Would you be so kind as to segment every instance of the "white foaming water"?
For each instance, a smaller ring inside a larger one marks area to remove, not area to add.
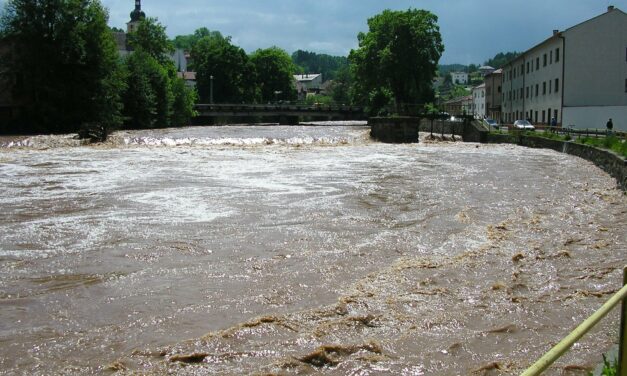
[[[116,362],[138,372],[156,365],[154,374],[182,371],[161,358],[142,357],[191,338],[198,338],[211,331],[235,327],[235,331],[194,342],[218,341],[215,347],[198,349],[200,354],[228,348],[228,355],[198,373],[244,374],[285,372],[263,367],[303,355],[324,344],[360,344],[374,339],[386,345],[375,366],[395,374],[412,367],[431,373],[463,374],[497,358],[504,352],[518,354],[521,365],[534,356],[520,347],[542,343],[523,329],[510,332],[505,342],[488,341],[477,332],[513,322],[519,328],[535,328],[528,318],[557,312],[541,334],[569,325],[560,318],[562,308],[542,302],[565,301],[570,290],[581,291],[612,282],[609,273],[585,280],[572,271],[612,268],[625,244],[621,208],[625,202],[609,176],[585,161],[551,151],[526,149],[512,146],[448,143],[389,145],[369,141],[366,126],[304,126],[300,127],[234,126],[116,132],[107,143],[87,148],[48,141],[49,150],[37,150],[31,141],[0,150],[0,298],[0,374],[94,374]],[[342,374],[368,369],[366,357],[356,357],[325,373]],[[598,303],[595,298],[581,295],[569,301],[578,318]],[[441,359],[428,349],[448,349],[454,343],[466,344],[457,358]],[[296,312],[285,324],[241,325],[262,316],[281,320]],[[572,257],[556,258],[552,255],[573,244]],[[607,241],[608,247],[588,252],[599,240]],[[501,292],[491,288],[498,281],[510,282]],[[315,318],[314,330],[299,316]],[[347,303],[344,308],[325,310],[339,301]],[[516,264],[511,258],[519,252],[527,256]],[[589,351],[579,349],[574,357],[590,356]],[[253,351],[265,351],[262,357],[247,356]],[[552,296],[533,296],[539,284],[541,293]],[[546,280],[558,288],[544,289]]]

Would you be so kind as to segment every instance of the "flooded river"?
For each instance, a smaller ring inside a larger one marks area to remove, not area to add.
[[[81,146],[69,137],[56,136],[0,140],[0,374],[192,374],[460,375],[465,374],[518,374],[600,306],[620,285],[627,252],[627,200],[611,177],[587,161],[551,151],[508,146],[455,143],[383,144],[370,141],[365,126],[336,124],[322,127],[240,126],[118,132],[105,145]],[[615,311],[546,374],[585,374],[617,340],[618,315]]]

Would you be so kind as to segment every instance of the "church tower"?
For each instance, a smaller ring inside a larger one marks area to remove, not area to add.
[[[135,0],[135,8],[130,14],[130,18],[131,18],[130,22],[127,23],[127,33],[130,33],[135,32],[140,22],[144,20],[146,17],[145,13],[141,10],[141,0]]]

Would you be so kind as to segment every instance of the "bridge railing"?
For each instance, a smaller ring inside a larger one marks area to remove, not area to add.
[[[363,112],[364,108],[359,106],[341,105],[334,105],[316,104],[312,105],[304,104],[197,104],[194,108],[198,111],[249,111],[253,112],[274,111],[292,111],[315,112]]]
[[[617,375],[622,376],[627,375],[627,304],[626,300],[627,296],[627,265],[623,270],[623,287],[596,312],[586,320],[524,372],[520,376],[536,376],[541,374],[553,364],[558,359],[562,356],[582,337],[586,334],[602,319],[620,303],[622,302],[619,348],[618,370]]]

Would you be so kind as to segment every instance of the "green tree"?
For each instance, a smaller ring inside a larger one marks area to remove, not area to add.
[[[21,85],[14,87],[16,95],[25,99],[26,106],[24,123],[26,127],[15,131],[64,132],[76,131],[83,123],[97,122],[107,127],[116,127],[120,121],[120,93],[124,87],[115,43],[107,23],[109,15],[98,0],[50,0],[46,1],[24,0],[8,0],[0,24],[0,34],[10,38],[14,44],[15,59],[9,63],[9,69],[22,78]]]
[[[351,104],[350,95],[350,90],[352,83],[349,67],[348,66],[344,66],[337,71],[336,77],[333,83],[331,91],[331,96],[334,102],[344,104]]]
[[[293,75],[295,72],[295,67],[289,55],[283,50],[277,47],[273,47],[266,49],[259,49],[252,54],[250,59],[256,70],[256,84],[259,89],[262,102],[273,101],[276,97],[275,92],[281,92],[281,99],[291,100],[296,98],[297,94],[293,82]]]
[[[172,90],[173,98],[172,113],[171,126],[183,126],[189,124],[191,117],[195,115],[194,106],[197,99],[196,91],[187,87],[183,79],[177,79],[172,82]]]
[[[295,65],[300,68],[296,73],[321,73],[324,80],[335,80],[339,71],[348,66],[348,58],[343,56],[333,56],[325,54],[318,54],[313,52],[298,50],[292,54],[292,59]]]
[[[434,97],[432,80],[435,76],[438,62],[444,50],[436,16],[425,10],[408,9],[407,11],[396,11],[386,10],[368,20],[369,32],[358,34],[359,48],[351,51],[349,57],[355,78],[359,85],[355,85],[355,93],[359,101],[368,103],[374,111],[388,100],[392,100],[399,109],[401,104],[431,102]]]
[[[203,27],[196,30],[193,34],[185,35],[180,35],[176,36],[172,42],[175,48],[185,49],[183,50],[191,51],[197,42],[204,37],[211,36],[222,38],[222,34],[218,31],[211,31],[205,27]]]
[[[510,52],[502,53],[502,52],[497,54],[491,59],[487,60],[484,64],[485,65],[493,67],[497,69],[501,68],[510,61],[518,57],[521,53],[519,52]]]
[[[145,20],[141,21],[136,30],[128,36],[128,42],[130,47],[136,50],[141,50],[147,53],[162,64],[166,63],[168,60],[167,54],[172,53],[174,49],[172,44],[167,37],[165,30],[166,30],[165,26],[161,25],[156,18],[146,18]]]
[[[172,61],[167,57],[167,53],[171,51],[171,45],[167,38],[164,27],[155,19],[150,18],[141,22],[136,31],[129,36],[134,51],[125,61],[126,65],[128,88],[124,96],[126,124],[130,128],[143,128],[177,126],[186,125],[193,113],[193,102],[195,98],[195,92],[186,86],[183,80],[177,77],[176,70]]]
[[[259,96],[258,89],[256,85],[255,68],[244,50],[231,44],[230,38],[217,35],[209,35],[200,39],[193,48],[191,54],[197,73],[197,88],[199,96],[201,102],[208,103],[210,99],[212,82],[213,80],[213,98],[216,103],[233,103],[252,102],[257,100]]]

